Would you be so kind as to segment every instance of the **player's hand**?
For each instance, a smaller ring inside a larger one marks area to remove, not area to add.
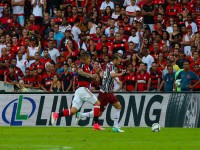
[[[126,72],[126,70],[122,70],[122,74],[123,76]]]

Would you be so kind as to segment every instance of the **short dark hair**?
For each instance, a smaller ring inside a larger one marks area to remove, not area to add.
[[[174,67],[172,65],[168,65],[167,68],[173,67],[172,68]]]

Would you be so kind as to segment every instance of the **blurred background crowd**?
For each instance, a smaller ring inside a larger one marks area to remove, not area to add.
[[[141,91],[174,91],[174,84],[177,72],[184,69],[192,70],[198,76],[200,76],[200,60],[199,56],[200,48],[200,0],[0,0],[0,80],[6,84],[11,84],[15,86],[15,92],[18,88],[18,82],[21,80],[26,88],[43,90],[52,92],[61,91],[75,91],[77,87],[77,68],[80,63],[79,57],[83,51],[88,51],[91,56],[91,62],[90,66],[93,73],[101,74],[114,53],[118,53],[123,57],[120,65],[116,67],[115,71],[120,72],[126,69],[126,74],[119,78],[115,78],[114,83],[114,91],[120,92]],[[101,83],[101,75],[91,85],[91,91],[98,91]],[[195,91],[200,91],[200,84],[193,86],[197,81],[191,77],[190,90]],[[189,65],[183,65],[185,61],[189,62]]]

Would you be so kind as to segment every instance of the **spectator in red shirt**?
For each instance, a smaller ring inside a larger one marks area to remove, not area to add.
[[[57,64],[56,64],[58,69],[62,68],[64,64],[64,63],[67,59],[67,58],[65,54],[66,51],[62,48],[60,50],[60,56],[58,57]]]
[[[33,84],[32,88],[36,89],[40,89],[41,88],[42,80],[42,76],[38,74],[38,70],[35,68],[33,68],[32,79],[33,77]]]
[[[25,71],[25,75],[22,79],[24,82],[24,86],[27,88],[32,88],[34,80],[30,74],[30,68],[26,68]]]
[[[194,68],[194,74],[195,72],[197,76],[200,77],[200,68],[199,64],[195,64],[193,70]],[[192,91],[200,91],[200,84],[197,84],[197,85],[193,87]],[[190,84],[194,85],[197,81],[196,80],[192,80],[192,83]]]
[[[113,42],[113,47],[112,52],[113,50],[112,54],[114,54],[118,52],[118,50],[122,50],[124,54],[128,48],[128,46],[123,40],[122,42],[122,38],[120,34],[121,33],[116,33],[115,36],[115,42]]]
[[[88,5],[88,0],[76,0],[76,7],[78,8],[82,8]]]
[[[152,66],[150,69],[150,74],[149,78],[148,83],[147,91],[158,91],[159,87],[160,87],[162,74],[159,70],[158,72],[158,67],[156,62],[154,62],[153,61]]]
[[[53,75],[55,75],[51,73],[51,63],[47,62],[49,63],[46,63],[45,68],[45,72],[43,74],[42,78],[42,82],[41,86],[42,90],[46,91],[44,92],[50,91],[50,89],[53,79]]]
[[[31,64],[30,69],[31,70],[33,70],[33,68],[37,68],[39,74],[43,74],[42,73],[44,70],[44,65],[40,60],[40,56],[38,52],[36,52],[34,57],[35,61],[35,62]]]
[[[111,54],[112,50],[112,43],[108,42],[107,43],[107,38],[105,34],[104,33],[101,37],[101,42],[97,43],[96,48],[96,50],[98,54],[101,54],[102,48],[104,46],[108,46],[109,50],[108,49],[108,54],[111,55],[112,53]]]
[[[166,13],[167,17],[169,17],[176,18],[179,8],[179,6],[175,4],[175,0],[170,0],[169,3],[169,4],[166,8]]]
[[[101,63],[101,67],[104,71],[106,68],[107,63],[109,63],[110,59],[108,55],[105,55],[104,58],[104,62]]]
[[[192,55],[192,59],[190,59],[190,68],[193,72],[194,70],[194,68],[196,64],[200,65],[200,61],[199,52],[198,51],[194,51]]]
[[[12,36],[12,41],[11,54],[16,56],[16,55],[18,52],[20,48],[20,46],[18,42],[19,38],[16,34]]]
[[[0,66],[0,81],[4,81],[4,73],[9,65],[9,62],[7,58],[9,58],[7,54],[7,52],[6,48],[2,48],[1,51]]]
[[[14,92],[16,92],[17,88],[18,80],[17,73],[16,75],[14,68],[16,67],[12,64],[11,64],[8,69],[8,70],[5,74],[4,80],[4,84],[7,84],[14,85]]]
[[[163,71],[161,70],[164,70],[166,66],[166,59],[164,57],[163,53],[160,52],[158,56],[157,65],[158,65],[157,68],[158,66],[158,71],[161,72]]]
[[[2,13],[3,14],[1,18],[0,19],[1,24],[2,26],[5,30],[9,29],[9,26],[12,21],[12,19],[11,15],[9,11],[9,8],[7,7],[5,7]]]
[[[48,50],[49,49],[44,49],[43,52],[43,57],[39,59],[41,60],[38,61],[43,62],[41,63],[45,66],[47,62],[51,62],[50,63],[53,61],[50,57]]]
[[[123,79],[124,85],[124,91],[126,91],[130,92],[135,91],[135,81],[136,83],[135,72],[133,70],[133,64],[129,63],[131,64],[128,64],[127,68],[127,72],[124,76],[124,81]]]
[[[145,71],[147,70],[144,68],[146,68],[144,63],[141,63],[138,69],[138,72],[136,74],[136,83],[135,87],[136,91],[147,91],[147,86],[149,79],[149,73]]]
[[[24,75],[20,68],[16,66],[17,62],[17,59],[16,58],[12,58],[11,60],[11,64],[15,66],[14,69],[15,72],[19,80],[20,76],[22,78]]]

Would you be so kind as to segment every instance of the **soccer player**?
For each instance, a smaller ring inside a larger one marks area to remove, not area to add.
[[[89,66],[90,62],[90,57],[89,53],[85,52],[81,55],[80,61],[81,60],[82,63],[80,65],[78,69],[78,89],[75,91],[75,95],[72,103],[72,107],[69,109],[65,109],[61,112],[60,113],[54,112],[52,112],[51,117],[51,121],[52,125],[54,124],[57,119],[58,118],[64,116],[68,116],[76,114],[76,112],[80,109],[84,102],[88,102],[94,105],[94,112],[93,110],[94,120],[93,129],[96,130],[103,130],[103,129],[98,123],[98,119],[100,112],[100,103],[97,99],[97,97],[90,92],[89,89],[88,89],[92,80],[96,79],[97,75],[98,74],[90,74],[90,70]]]
[[[120,111],[122,107],[119,101],[116,96],[112,93],[113,87],[114,78],[125,74],[125,71],[122,71],[122,73],[115,73],[114,69],[119,65],[121,61],[121,58],[117,53],[113,55],[113,56],[110,63],[108,63],[104,72],[102,79],[102,85],[99,93],[98,98],[101,104],[100,107],[100,117],[108,104],[109,103],[111,103],[116,109],[114,120],[114,125],[112,131],[115,132],[124,132],[124,131],[120,129],[118,125],[120,113]],[[77,121],[81,120],[80,119],[80,118],[89,117],[93,117],[93,111],[85,113],[77,113]]]

